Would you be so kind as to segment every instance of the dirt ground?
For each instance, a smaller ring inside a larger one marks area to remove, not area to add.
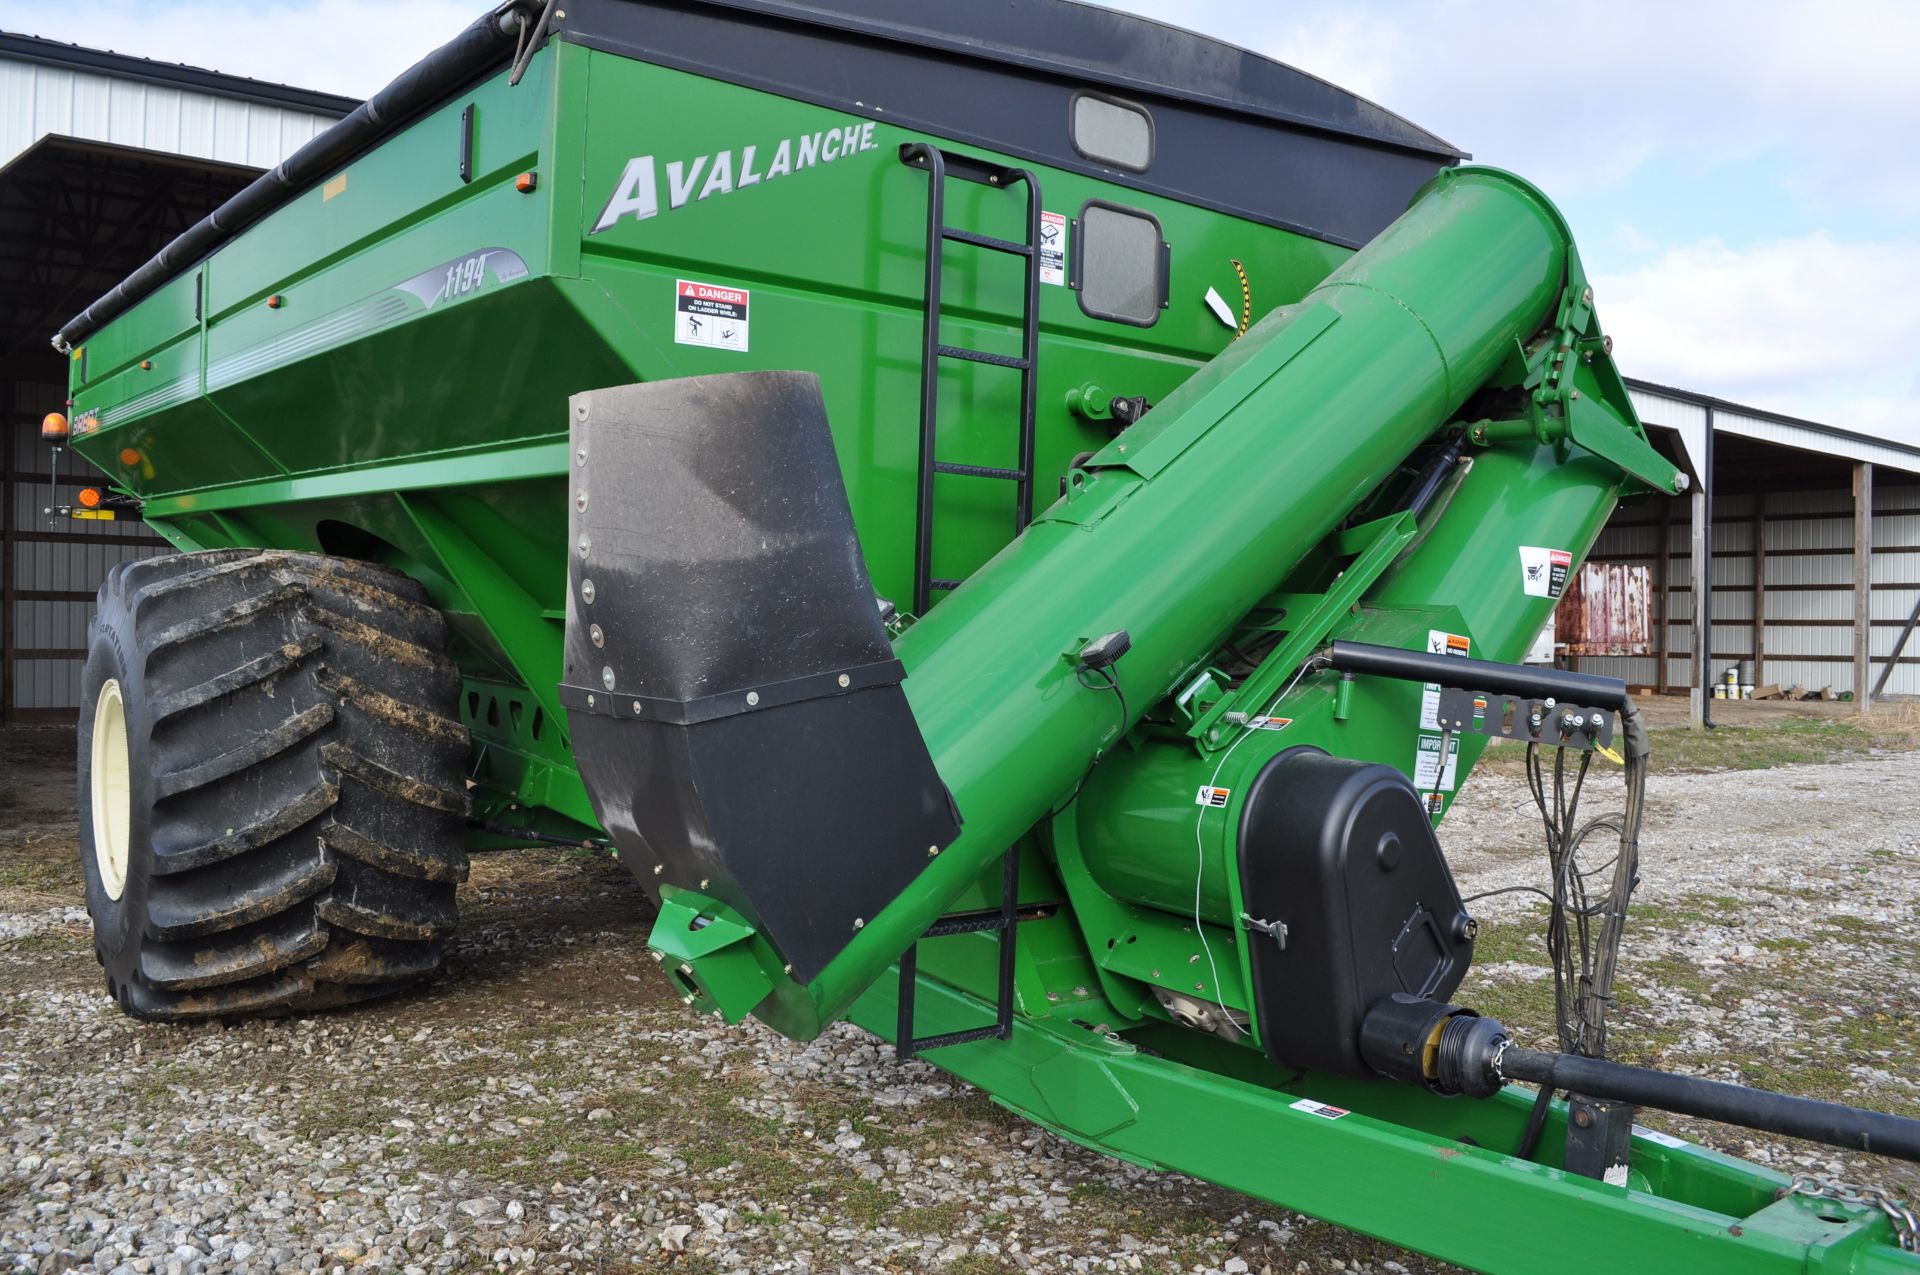
[[[1434,1262],[1190,1179],[1117,1164],[1040,1132],[925,1064],[899,1064],[873,1039],[844,1026],[808,1046],[687,1014],[646,957],[644,900],[618,865],[580,851],[492,855],[476,861],[448,976],[409,999],[310,1019],[182,1028],[137,1025],[112,1010],[91,955],[75,845],[70,731],[0,735],[0,1250],[25,1270],[233,1271],[526,1269],[728,1271],[1436,1271]],[[1730,705],[1713,742],[1659,729],[1637,919],[1628,939],[1616,1056],[1920,1116],[1920,756],[1906,708],[1858,720],[1848,705]],[[1514,766],[1498,757],[1465,790],[1443,833],[1465,892],[1538,881],[1538,823]],[[1484,923],[1478,966],[1458,998],[1500,1016],[1529,1043],[1548,1043],[1552,991],[1529,895],[1501,895],[1475,906]],[[1912,1167],[1651,1115],[1646,1122],[1763,1162],[1920,1192]],[[1598,776],[1595,801],[1618,793],[1617,777]]]

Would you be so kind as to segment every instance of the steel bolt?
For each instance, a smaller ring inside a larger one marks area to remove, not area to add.
[[[1584,288],[1583,287],[1582,298],[1583,303],[1591,304],[1593,297],[1593,289],[1589,286]]]
[[[709,888],[710,882],[710,878],[703,878],[700,882],[699,888],[705,890]]]
[[[592,693],[587,696],[587,704],[591,709],[595,704],[595,697]]]
[[[681,998],[683,1005],[691,1007],[694,1003],[695,997],[689,993]]]
[[[576,465],[583,468],[587,459],[587,449],[583,443],[576,451]]]
[[[604,633],[601,627],[596,624],[591,624],[589,632],[590,640],[596,648],[604,647]]]
[[[929,858],[936,857],[939,852],[939,847],[936,845],[930,845],[927,849],[927,854]]]
[[[655,876],[661,876],[664,872],[664,864],[656,864],[653,870]]]
[[[615,688],[616,676],[614,670],[609,666],[603,666],[602,675],[603,686],[610,691]]]
[[[786,963],[783,967],[783,974],[791,975],[793,971],[793,967],[791,963]]]
[[[1150,971],[1150,977],[1154,979],[1159,979],[1161,976],[1161,971],[1157,968]]]
[[[587,491],[583,489],[578,492],[576,499],[576,510],[584,512],[588,505],[589,496]]]
[[[838,677],[837,681],[839,686],[843,688],[850,686],[850,676],[842,672]]]
[[[577,546],[577,550],[580,558],[584,560],[589,556],[590,548],[590,537],[583,533],[579,538]]]
[[[857,930],[862,929],[864,926],[865,922],[863,918],[856,918],[853,923],[853,928]]]
[[[1198,953],[1190,954],[1189,963],[1192,964],[1198,963],[1202,956]]]
[[[691,975],[693,972],[691,965],[683,962],[679,967],[679,971],[684,975]]]
[[[1193,989],[1198,992],[1200,991],[1204,991],[1206,985],[1202,982],[1196,982]]]
[[[664,953],[657,950],[649,950],[649,956],[658,963],[664,963]]]
[[[1584,1128],[1590,1127],[1594,1121],[1591,1111],[1585,1108],[1579,1108],[1574,1114],[1574,1121],[1579,1127]]]
[[[640,715],[642,712],[642,705],[640,701],[636,700],[632,704],[632,710],[635,715]]]
[[[594,602],[596,594],[596,589],[592,579],[583,579],[581,586],[581,594],[583,601],[590,604]]]
[[[757,705],[760,698],[757,692],[749,691],[746,696],[746,703],[750,706]]]

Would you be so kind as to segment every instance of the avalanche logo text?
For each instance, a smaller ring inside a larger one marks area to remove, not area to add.
[[[737,163],[734,149],[658,165],[654,154],[630,158],[590,233],[601,233],[627,217],[643,221],[660,213],[663,194],[667,210],[677,210],[688,203],[734,192],[863,151],[876,149],[873,121],[856,121],[845,126],[780,140],[768,158],[758,144],[740,147]],[[665,190],[659,185],[664,168]]]

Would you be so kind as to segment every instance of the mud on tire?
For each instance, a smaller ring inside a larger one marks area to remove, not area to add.
[[[459,676],[444,654],[446,626],[418,584],[397,571],[355,561],[279,551],[225,550],[152,559],[115,567],[100,590],[82,685],[78,797],[88,907],[110,994],[136,1018],[175,1020],[323,1008],[388,994],[435,972],[443,962],[443,938],[455,925],[455,888],[468,872],[464,849],[466,730],[458,719]]]

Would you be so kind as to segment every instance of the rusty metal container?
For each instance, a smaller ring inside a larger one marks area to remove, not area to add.
[[[1642,656],[1654,654],[1652,635],[1654,631],[1652,570],[1647,565],[1589,561],[1572,577],[1555,614],[1556,646],[1568,656]]]

